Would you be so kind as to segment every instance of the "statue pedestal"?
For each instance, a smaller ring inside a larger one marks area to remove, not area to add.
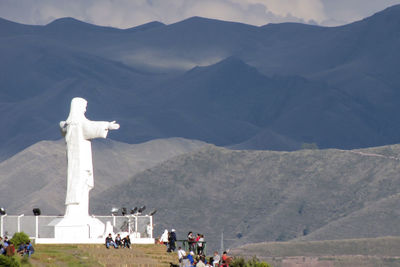
[[[96,239],[103,239],[105,229],[105,225],[99,220],[89,216],[84,217],[69,217],[59,218],[52,221],[48,226],[54,226],[54,237],[57,242],[74,243],[81,243],[89,240]]]

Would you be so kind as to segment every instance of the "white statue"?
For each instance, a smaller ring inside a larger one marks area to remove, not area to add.
[[[96,138],[106,138],[109,130],[119,129],[120,126],[115,121],[111,122],[101,121],[90,121],[85,116],[87,102],[85,99],[77,97],[72,99],[70,112],[66,121],[60,121],[61,131],[65,137],[67,148],[68,171],[67,180],[66,208],[65,217],[83,218],[81,216],[88,216],[89,206],[89,191],[94,187],[93,170],[91,144],[90,140]]]

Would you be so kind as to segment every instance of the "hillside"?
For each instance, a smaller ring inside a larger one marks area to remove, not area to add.
[[[294,242],[266,242],[254,244],[250,244],[236,248],[229,252],[233,255],[248,258],[255,256],[270,263],[276,267],[286,267],[295,266],[299,267],[322,266],[330,266],[356,267],[361,266],[365,267],[386,266],[400,266],[400,260],[398,253],[400,242],[400,237],[384,237],[382,238],[356,239],[348,239],[332,241]]]
[[[0,197],[1,204],[10,215],[23,214],[32,214],[32,208],[39,207],[43,214],[50,215],[65,214],[65,203],[67,168],[65,145],[63,140],[57,141],[42,141],[26,149],[7,160],[0,163],[0,189],[3,193]],[[199,141],[194,141],[177,138],[155,140],[137,145],[131,145],[111,140],[96,140],[92,143],[94,167],[95,186],[90,194],[91,198],[109,188],[128,180],[132,175],[154,166],[163,161],[182,154],[195,151],[206,144]],[[113,205],[120,204],[116,201]]]
[[[202,142],[176,138],[174,139],[156,140],[137,145],[130,145],[110,140],[93,141],[95,188],[91,193],[90,208],[93,214],[109,214],[112,207],[131,207],[142,205],[159,210],[155,216],[155,236],[159,235],[165,229],[177,228],[179,240],[184,238],[189,231],[204,233],[210,249],[219,247],[221,233],[224,233],[226,247],[230,248],[249,243],[269,241],[304,241],[400,235],[398,226],[400,216],[397,207],[400,203],[398,174],[399,170],[400,145],[396,145],[357,150],[301,150],[292,152],[231,150],[206,144]],[[0,189],[5,193],[0,196],[2,205],[11,214],[31,214],[32,207],[40,207],[43,214],[59,214],[64,212],[66,176],[65,148],[62,140],[40,142],[0,163]],[[18,194],[14,193],[10,188],[18,188]]]
[[[400,217],[396,208],[400,203],[400,182],[398,178],[400,146],[396,145],[362,150],[303,150],[292,152],[254,151],[235,151],[209,145],[194,153],[179,156],[135,175],[125,182],[104,191],[93,198],[92,207],[98,212],[108,212],[111,203],[116,202],[129,206],[144,200],[146,205],[158,208],[156,234],[160,234],[163,229],[177,228],[179,238],[184,238],[188,231],[204,233],[207,241],[214,248],[219,246],[221,233],[224,233],[226,247],[234,247],[248,243],[267,241],[284,241],[296,239],[314,240],[369,237],[375,237],[400,234],[398,227]]]
[[[168,25],[155,22],[124,30],[93,25],[71,18],[62,18],[44,26],[24,25],[0,19],[0,103],[0,122],[7,126],[0,134],[0,161],[39,141],[59,139],[58,122],[66,118],[72,97],[81,96],[88,100],[88,118],[95,120],[117,120],[122,127],[111,138],[128,143],[139,143],[159,138],[180,137],[200,140],[220,146],[250,149],[296,150],[304,143],[315,143],[321,148],[333,148],[350,149],[400,143],[399,113],[400,59],[399,46],[400,4],[357,22],[339,27],[319,27],[294,23],[270,24],[261,27],[196,17]]]

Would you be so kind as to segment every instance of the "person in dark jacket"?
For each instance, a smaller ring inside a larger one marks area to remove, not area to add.
[[[123,237],[123,241],[122,239],[124,246],[124,248],[128,248],[130,249],[131,244],[130,237],[128,234],[124,239]]]
[[[122,239],[120,235],[121,234],[117,234],[116,239],[115,237],[115,242],[117,246],[118,247],[122,247],[123,245]]]
[[[175,229],[172,229],[170,234],[169,235],[168,242],[169,240],[169,247],[168,252],[170,252],[175,251],[176,247],[176,243],[177,239],[175,231]]]
[[[17,250],[17,253],[21,255],[23,255],[25,252],[26,248],[26,244],[22,243],[21,243]]]
[[[34,252],[34,250],[33,246],[30,241],[26,243],[25,251],[25,255],[27,254],[29,258]]]
[[[106,238],[105,240],[105,244],[108,250],[110,246],[114,246],[114,248],[118,248],[117,244],[114,241],[110,232],[109,234]]]

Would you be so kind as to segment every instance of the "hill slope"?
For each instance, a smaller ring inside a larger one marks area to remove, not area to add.
[[[184,238],[189,230],[206,234],[206,239],[216,246],[223,230],[227,248],[253,242],[300,239],[312,240],[349,238],[354,237],[375,237],[385,235],[398,235],[399,213],[394,208],[400,201],[398,190],[400,183],[398,178],[400,146],[395,145],[371,150],[304,150],[293,152],[253,151],[234,151],[212,146],[208,146],[197,152],[172,159],[136,175],[129,180],[95,196],[93,201],[94,209],[101,212],[108,212],[111,202],[116,201],[128,206],[145,200],[147,205],[158,208],[157,221],[161,221],[155,229],[160,233],[165,227],[178,229],[179,238]]]
[[[7,193],[0,194],[0,201],[9,214],[31,214],[33,207],[40,207],[43,214],[50,215],[64,214],[65,208],[66,181],[67,169],[65,146],[64,140],[58,141],[42,141],[28,148],[9,159],[0,163],[0,190]],[[203,142],[175,138],[157,140],[135,145],[131,145],[109,140],[97,140],[93,142],[93,153],[95,186],[90,194],[91,198],[109,188],[125,181],[135,174],[172,157],[194,151],[205,145]],[[115,201],[115,205],[120,203]]]

